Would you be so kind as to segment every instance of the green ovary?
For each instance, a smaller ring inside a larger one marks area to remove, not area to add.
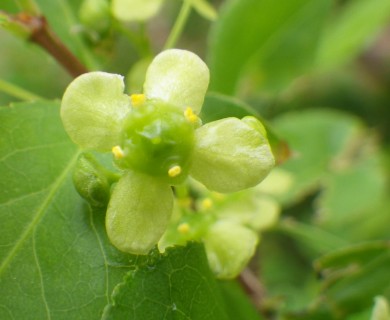
[[[118,165],[124,169],[128,168],[165,179],[172,184],[180,183],[187,177],[190,165],[190,161],[194,146],[194,126],[186,119],[184,115],[171,106],[159,101],[152,100],[147,102],[140,106],[134,108],[127,118],[124,125],[124,132],[121,145],[124,154],[123,158],[117,160]]]

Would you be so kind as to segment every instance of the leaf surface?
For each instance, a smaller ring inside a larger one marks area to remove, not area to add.
[[[264,85],[277,83],[281,80],[291,80],[311,65],[324,19],[327,13],[331,2],[327,0],[291,0],[277,6],[273,0],[232,0],[226,2],[212,31],[210,40],[211,48],[209,58],[211,73],[211,89],[221,93],[230,94],[235,92],[240,76],[247,66],[248,61],[254,58],[254,63],[262,72]]]
[[[71,178],[71,173],[79,152],[63,130],[59,115],[59,104],[55,102],[38,102],[30,104],[26,103],[0,108],[0,217],[1,221],[0,228],[0,319],[98,319],[109,299],[113,287],[120,281],[127,270],[128,258],[117,251],[107,242],[104,226],[104,212],[94,212],[75,191]]]
[[[166,320],[170,319],[203,320],[222,320],[229,319],[224,311],[222,298],[214,278],[209,269],[203,246],[197,243],[191,243],[185,247],[176,247],[172,249],[168,249],[166,254],[158,255],[153,259],[137,270],[129,273],[123,282],[116,287],[113,294],[113,303],[106,308],[103,319],[131,319]]]

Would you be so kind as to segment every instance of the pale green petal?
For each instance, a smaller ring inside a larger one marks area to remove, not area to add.
[[[274,165],[274,158],[267,140],[261,133],[237,118],[227,118],[209,123],[196,130],[196,142],[192,168],[190,174],[196,179],[203,183],[208,189],[223,193],[239,191],[256,185],[262,181],[268,174]]]
[[[195,113],[199,113],[201,109],[207,89],[209,81],[209,70],[205,63],[195,54],[185,50],[173,49],[169,49],[156,56],[147,70],[146,79],[144,86],[144,92],[149,99],[159,99],[185,110],[187,107],[191,107]]]
[[[375,297],[375,303],[370,320],[389,320],[390,318],[390,309],[389,304],[385,297],[383,296],[379,296]]]
[[[230,199],[229,199],[216,210],[218,217],[238,224],[244,225],[254,230],[259,231],[265,230],[271,228],[277,223],[281,208],[278,202],[272,198],[258,193],[256,187],[243,191],[238,194],[233,194]]]
[[[120,20],[125,21],[144,21],[149,19],[156,15],[160,8],[163,2],[162,0],[112,0],[112,12],[115,17]]]
[[[255,232],[245,227],[226,221],[220,221],[211,226],[211,227],[204,238],[204,241],[206,252],[210,267],[218,278],[227,279],[236,277],[245,267],[254,254],[259,238]]]
[[[115,247],[122,251],[134,254],[147,254],[154,245],[156,245],[166,229],[173,210],[173,194],[171,188],[166,184],[151,176],[131,171],[126,173],[120,180],[115,187],[110,200],[106,216],[106,229],[110,240]]]
[[[72,140],[77,144],[83,148],[101,151],[110,151],[112,147],[118,144],[122,128],[122,121],[129,110],[130,104],[130,98],[123,93],[124,87],[123,76],[101,72],[92,72],[81,75],[70,83],[63,96],[61,107],[61,117],[66,131]]]

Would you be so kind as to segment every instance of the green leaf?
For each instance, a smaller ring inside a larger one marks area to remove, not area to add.
[[[318,254],[324,254],[348,245],[348,242],[342,238],[336,235],[327,232],[315,226],[308,224],[301,223],[292,219],[285,219],[279,224],[279,229],[284,232],[297,241],[304,247],[309,249],[314,255],[318,256]]]
[[[200,114],[200,116],[204,124],[213,121],[214,121],[228,117],[236,117],[241,119],[246,116],[259,116],[255,109],[236,98],[214,92],[206,94],[205,100]]]
[[[128,258],[121,254],[108,244],[104,224],[104,211],[93,211],[77,193],[72,182],[71,173],[79,152],[67,136],[63,129],[59,115],[59,104],[52,102],[37,102],[0,108],[0,220],[0,319],[98,319],[109,300],[112,289],[120,281],[127,270]]]
[[[386,181],[386,175],[380,160],[380,155],[371,151],[362,159],[357,163],[338,170],[333,174],[324,179],[324,191],[319,198],[317,204],[321,211],[321,226],[328,228],[337,233],[343,233],[354,239],[374,238],[376,233],[376,229],[381,229],[383,223],[389,222],[384,212],[382,217],[377,221],[372,216],[373,211],[379,217],[378,210],[382,208],[377,206],[384,201],[387,194]],[[361,220],[371,219],[370,223],[361,224]],[[350,226],[347,231],[345,228],[346,224]]]
[[[354,0],[347,3],[340,13],[331,19],[331,22],[326,30],[319,46],[318,54],[316,64],[318,68],[323,69],[334,68],[354,57],[372,41],[382,28],[388,24],[388,20],[390,16],[390,2],[387,0]]]
[[[373,298],[378,295],[382,295],[389,291],[390,287],[389,269],[390,261],[390,248],[388,240],[379,242],[364,243],[342,249],[323,257],[316,262],[316,267],[323,277],[323,287],[322,300],[334,308],[341,314],[346,314],[361,311],[370,305]]]
[[[281,137],[285,137],[286,140],[293,153],[292,157],[280,167],[293,175],[293,184],[289,189],[280,199],[284,202],[289,202],[299,200],[300,198],[318,187],[319,182],[327,175],[332,167],[331,162],[355,141],[359,141],[362,130],[362,125],[358,119],[346,114],[334,111],[323,109],[317,109],[285,114],[276,119],[273,124],[275,129]]]
[[[282,4],[278,4],[271,0],[232,0],[227,2],[220,12],[220,15],[213,28],[210,41],[211,47],[209,58],[212,77],[211,89],[223,93],[233,93],[237,88],[239,77],[247,66],[249,60],[254,58],[263,73],[265,84],[272,84],[284,79],[291,80],[307,68],[313,60],[319,35],[331,1],[327,0],[293,0],[287,1]]]
[[[221,320],[229,319],[223,309],[223,302],[216,283],[209,269],[203,247],[197,243],[191,243],[185,247],[177,247],[167,250],[165,254],[159,255],[152,261],[135,271],[130,272],[122,283],[115,288],[113,295],[113,302],[105,310],[103,319],[121,319],[158,320],[162,319]]]
[[[347,268],[351,264],[358,265],[362,265],[367,263],[372,260],[379,255],[389,250],[390,250],[390,243],[385,241],[374,241],[351,246],[335,251],[326,255],[315,261],[314,265],[317,272],[321,272],[326,269],[329,270],[334,270],[343,268]]]
[[[224,300],[231,319],[233,320],[237,319],[242,320],[259,320],[263,319],[259,312],[255,309],[253,304],[249,302],[247,296],[240,287],[236,281],[219,281],[219,286],[221,289]]]

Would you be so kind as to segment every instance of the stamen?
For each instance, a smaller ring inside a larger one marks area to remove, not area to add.
[[[197,123],[199,118],[198,117],[193,111],[191,107],[187,107],[185,111],[184,110],[184,115],[188,122],[189,121],[191,123]]]
[[[132,106],[135,107],[139,107],[143,105],[146,99],[145,95],[143,94],[132,94],[130,97]]]
[[[210,209],[213,205],[213,201],[209,198],[206,198],[201,201],[201,209],[206,210]]]
[[[190,231],[190,227],[188,223],[182,223],[177,227],[177,231],[182,234],[186,234]]]
[[[175,177],[179,175],[180,174],[182,170],[180,166],[178,165],[176,165],[172,167],[168,170],[168,175],[171,177]]]
[[[119,146],[114,146],[112,149],[112,153],[113,153],[115,158],[118,159],[119,159],[123,158],[125,154],[124,153],[123,149],[118,145]]]

